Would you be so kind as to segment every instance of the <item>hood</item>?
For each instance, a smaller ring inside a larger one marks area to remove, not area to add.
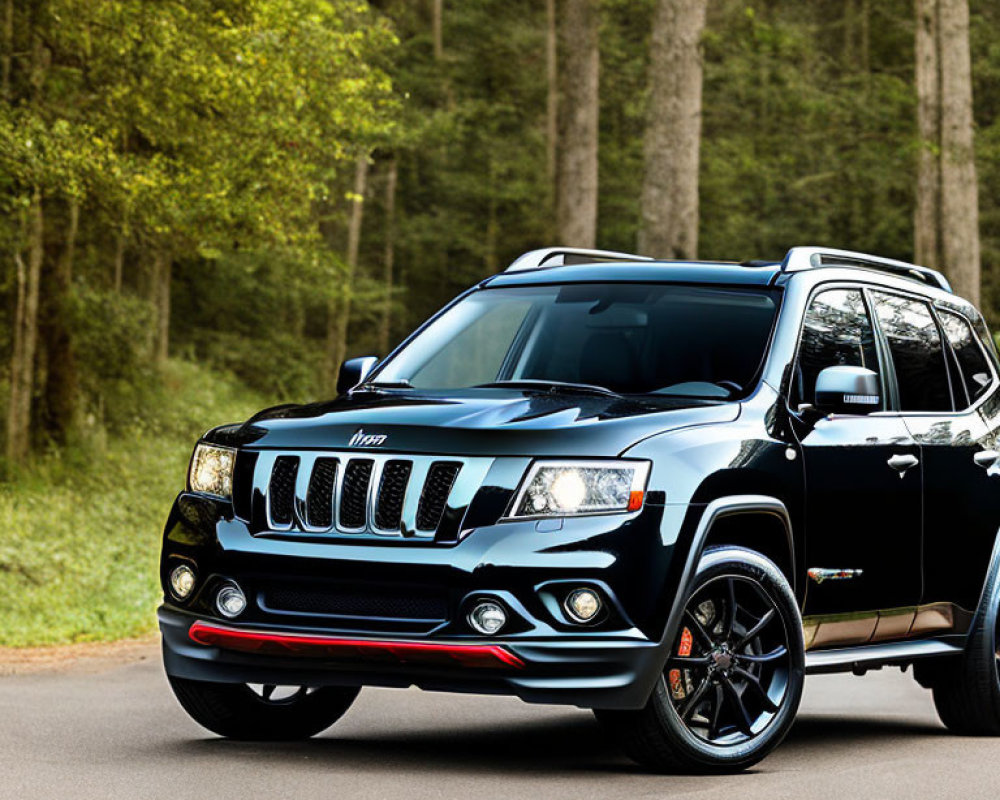
[[[390,452],[479,456],[616,456],[640,440],[666,430],[735,420],[739,413],[739,402],[724,403],[688,398],[631,398],[482,389],[459,396],[438,397],[407,392],[357,393],[327,403],[278,407],[262,412],[241,425],[215,429],[210,436],[217,443],[281,449],[373,450]]]

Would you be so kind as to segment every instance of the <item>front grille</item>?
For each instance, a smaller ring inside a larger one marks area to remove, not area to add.
[[[283,456],[276,459],[269,486],[270,510],[271,519],[275,524],[283,526],[291,524],[293,520],[293,508],[295,496],[295,486],[299,463],[299,458],[291,456]]]
[[[374,453],[306,451],[295,453],[254,450],[234,485],[234,501],[240,504],[242,518],[252,522],[254,531],[274,530],[311,534],[330,534],[432,538],[436,536],[443,541],[455,541],[462,510],[468,507],[494,461],[490,458],[442,458]]]
[[[306,501],[307,515],[307,522],[312,527],[324,529],[331,527],[333,523],[333,500],[337,469],[337,460],[333,458],[318,458],[315,463],[310,478]]]
[[[367,501],[373,465],[371,460],[352,459],[346,465],[340,501],[340,523],[342,527],[350,529],[361,529],[365,527],[367,516]]]
[[[244,520],[250,520],[252,512],[252,493],[248,491],[240,491],[240,488],[251,486],[258,456],[257,452],[242,450],[238,450],[236,458],[233,477],[234,494],[233,492],[234,514]]]
[[[262,605],[269,610],[314,615],[433,621],[447,620],[448,605],[446,595],[425,590],[401,591],[370,591],[361,589],[275,588],[262,592]]]
[[[452,487],[462,465],[451,461],[432,465],[420,499],[417,515],[417,528],[421,530],[435,530],[439,523]]]
[[[412,463],[404,460],[393,460],[386,463],[382,473],[375,513],[375,526],[382,530],[398,530],[401,522],[405,493],[412,469]]]

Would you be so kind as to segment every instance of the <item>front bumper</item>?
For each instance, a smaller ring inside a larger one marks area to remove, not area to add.
[[[416,686],[425,690],[514,695],[528,702],[577,705],[588,708],[642,708],[662,667],[658,644],[628,639],[496,642],[434,640],[434,646],[442,649],[432,659],[406,652],[407,646],[428,646],[427,641],[356,637],[348,640],[323,634],[228,626],[232,630],[266,633],[273,640],[328,640],[336,644],[311,652],[289,649],[286,655],[266,648],[256,650],[234,649],[227,643],[203,645],[191,638],[190,629],[200,622],[196,617],[162,607],[159,612],[165,668],[170,676],[205,681],[320,686],[333,685],[399,687]],[[491,649],[509,656],[477,661],[463,650],[473,648],[477,655]]]
[[[181,562],[193,564],[199,577],[198,589],[187,604],[168,599],[158,612],[168,675],[204,681],[311,685],[367,685],[515,695],[529,702],[568,704],[591,708],[641,708],[662,671],[664,651],[661,641],[676,582],[671,556],[687,511],[683,506],[648,506],[637,515],[569,519],[557,530],[528,521],[479,527],[455,544],[326,540],[252,533],[242,521],[220,514],[217,504],[191,495],[180,496],[167,526],[160,572],[165,585],[171,566]],[[593,626],[576,625],[567,617],[558,600],[570,588],[581,585],[597,588],[606,600],[607,613]],[[483,597],[499,600],[511,614],[504,635],[488,639],[475,634],[465,621],[470,602]],[[237,621],[221,620],[211,603],[217,585],[230,580],[238,582],[251,602]],[[332,598],[343,608],[314,605]]]

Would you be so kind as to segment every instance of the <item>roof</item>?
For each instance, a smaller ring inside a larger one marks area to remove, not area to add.
[[[779,263],[744,265],[728,262],[652,261],[634,262],[622,261],[543,267],[522,271],[502,273],[487,279],[480,285],[494,287],[519,286],[571,283],[593,283],[612,282],[697,284],[735,286],[770,286],[782,268]]]

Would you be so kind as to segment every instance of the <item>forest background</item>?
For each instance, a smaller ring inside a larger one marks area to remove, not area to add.
[[[546,245],[595,246],[673,258],[778,259],[794,244],[819,244],[867,251],[942,268],[961,293],[980,302],[989,322],[1000,323],[1000,6],[993,0],[99,0],[0,0],[0,418],[0,644],[19,645],[140,635],[155,625],[157,537],[196,437],[211,425],[242,419],[264,405],[331,397],[337,368],[346,356],[386,353],[401,337],[459,291],[498,271],[523,251]]]

